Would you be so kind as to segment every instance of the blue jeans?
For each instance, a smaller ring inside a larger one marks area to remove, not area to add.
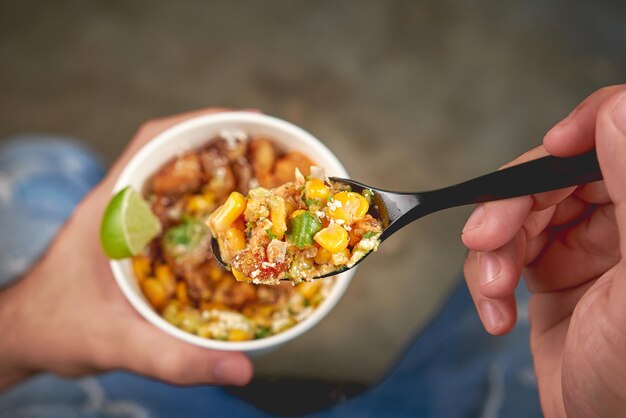
[[[491,337],[483,331],[466,288],[459,277],[459,283],[439,313],[418,336],[386,378],[362,394],[306,416],[322,418],[341,417],[541,417],[536,384],[528,346],[529,326],[526,311],[529,294],[522,288],[518,289],[519,307],[519,324],[513,332],[505,337]],[[76,144],[54,138],[29,136],[10,141],[0,148],[0,278],[0,286],[21,274],[36,260],[82,196],[99,181],[104,172],[96,157]],[[46,418],[145,417],[266,417],[275,416],[220,388],[208,386],[177,387],[125,372],[113,372],[79,379],[67,379],[45,374],[35,377],[0,394],[0,417]],[[275,402],[286,402],[278,393]]]

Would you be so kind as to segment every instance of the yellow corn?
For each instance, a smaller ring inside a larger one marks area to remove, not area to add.
[[[174,275],[170,266],[166,264],[159,264],[155,269],[155,275],[158,281],[162,284],[165,291],[168,296],[172,295],[175,291],[176,285],[176,280]]]
[[[244,274],[233,268],[232,271],[233,276],[234,276],[237,281],[249,282],[253,281],[248,277],[244,275]]]
[[[331,263],[336,266],[339,266],[347,264],[349,260],[351,255],[349,249],[345,248],[342,250],[332,254],[331,259]]]
[[[189,301],[188,293],[187,288],[187,284],[184,282],[178,282],[176,288],[176,296],[177,300],[186,305]]]
[[[291,219],[295,218],[301,214],[307,211],[300,209],[292,212],[289,217]]]
[[[165,289],[161,283],[161,282],[154,278],[147,278],[141,283],[141,287],[144,294],[152,306],[158,309],[164,307],[167,302],[167,295]]]
[[[311,299],[319,290],[321,286],[321,281],[315,280],[316,281],[302,283],[297,286],[297,289],[302,296],[307,299]]]
[[[318,199],[324,201],[330,193],[330,191],[323,181],[319,179],[315,178],[310,180],[305,183],[305,194],[306,198],[311,199]]]
[[[188,200],[185,206],[187,212],[198,214],[205,213],[209,211],[211,207],[214,203],[214,199],[210,199],[205,195],[192,195]]]
[[[287,229],[286,220],[286,209],[285,200],[279,197],[271,198],[269,202],[270,212],[270,221],[273,223],[270,229],[272,234],[275,235],[277,240],[282,240]]]
[[[224,270],[221,268],[217,266],[212,266],[209,271],[209,277],[211,280],[216,282],[221,280],[222,279],[224,274]]]
[[[322,247],[321,246],[318,250],[314,260],[316,263],[321,265],[326,264],[330,261],[332,253],[326,249]]]
[[[332,253],[335,253],[343,250],[348,246],[349,238],[347,231],[339,225],[335,224],[330,224],[328,227],[323,229],[316,234],[315,233],[314,239],[320,246]]]
[[[327,208],[328,216],[332,219],[339,220],[339,219],[343,220],[345,224],[350,225],[356,221],[364,218],[369,208],[369,204],[365,198],[360,194],[353,192],[339,192],[333,196],[333,202],[339,202]]]
[[[248,332],[242,330],[236,329],[231,329],[229,332],[227,340],[230,341],[243,341],[252,339],[252,334]]]
[[[209,216],[207,223],[214,235],[218,235],[218,234],[226,231],[231,225],[246,209],[246,198],[240,193],[236,192],[232,192],[224,204]]]
[[[220,249],[220,253],[224,261],[228,263],[235,257],[235,255],[246,247],[246,240],[243,232],[236,228],[229,228],[224,235],[219,238],[218,241]]]
[[[151,273],[151,266],[150,261],[147,257],[143,256],[136,256],[132,258],[132,265],[135,275],[139,282],[140,282],[147,278]]]

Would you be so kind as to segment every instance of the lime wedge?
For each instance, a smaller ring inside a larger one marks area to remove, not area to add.
[[[152,212],[148,204],[141,195],[130,187],[126,187],[116,194],[109,203],[105,211],[102,221],[100,233],[100,239],[102,247],[107,256],[112,259],[119,259],[129,257],[141,253],[147,244],[160,233],[161,229],[160,221]]]

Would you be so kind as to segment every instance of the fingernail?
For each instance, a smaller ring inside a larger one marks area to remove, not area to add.
[[[484,324],[488,330],[494,330],[498,328],[502,324],[504,320],[501,312],[495,304],[489,301],[483,301],[481,304],[481,314]]]
[[[479,279],[481,284],[486,285],[496,280],[500,277],[501,273],[501,264],[498,257],[494,254],[490,252],[486,252],[484,253],[480,253],[479,260],[479,269],[480,275]]]
[[[626,134],[626,95],[624,95],[618,102],[615,106],[612,117],[615,125],[622,133]]]
[[[474,229],[478,227],[482,222],[484,218],[485,213],[484,204],[479,204],[469,218],[464,227],[462,232],[464,233]]]
[[[213,378],[216,384],[226,385],[229,384],[234,384],[238,381],[237,376],[235,376],[238,366],[237,362],[232,359],[227,358],[218,361],[213,368]]]

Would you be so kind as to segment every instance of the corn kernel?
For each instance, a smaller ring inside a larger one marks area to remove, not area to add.
[[[307,211],[300,209],[299,209],[292,212],[289,217],[290,219],[294,219],[294,218]]]
[[[311,199],[318,199],[324,201],[330,193],[329,189],[322,180],[315,178],[310,180],[305,183],[305,194],[306,198]]]
[[[285,200],[279,197],[271,198],[269,202],[270,212],[270,221],[273,223],[270,229],[272,234],[279,240],[282,240],[287,229],[286,220],[286,211]]]
[[[322,247],[321,246],[318,250],[314,260],[316,263],[321,265],[326,264],[330,261],[332,253],[326,249]]]
[[[253,280],[243,274],[237,270],[233,268],[232,271],[233,276],[234,276],[237,281],[250,282]]]
[[[155,269],[155,275],[158,281],[162,284],[165,291],[168,296],[172,295],[175,291],[176,283],[176,279],[174,275],[170,266],[166,264],[159,264]]]
[[[235,256],[235,255],[246,247],[246,240],[244,234],[241,230],[234,228],[229,228],[224,235],[219,238],[218,241],[220,249],[220,254],[223,260],[228,264]]]
[[[221,280],[222,279],[224,274],[224,270],[218,266],[214,266],[210,268],[209,273],[209,277],[211,280],[216,282]]]
[[[209,198],[205,195],[192,195],[187,201],[185,207],[187,212],[199,214],[205,213],[209,212],[214,204],[214,200]]]
[[[144,294],[152,306],[156,308],[156,309],[160,309],[166,305],[167,301],[167,297],[165,289],[161,283],[161,282],[154,278],[147,278],[141,283],[141,287]]]
[[[328,227],[323,229],[316,234],[315,233],[314,239],[320,246],[332,253],[335,253],[343,250],[348,246],[349,238],[347,231],[342,227],[336,224],[330,224]]]
[[[297,289],[302,296],[306,299],[311,299],[319,290],[321,286],[321,281],[315,280],[316,281],[302,283],[297,286]]]
[[[238,329],[231,329],[229,332],[227,340],[230,341],[244,341],[252,339],[252,334],[248,332]]]
[[[218,235],[220,233],[225,232],[238,217],[245,211],[247,202],[244,196],[240,193],[236,192],[232,192],[224,204],[209,216],[207,223],[214,235]]]
[[[353,192],[340,192],[334,195],[333,200],[327,210],[328,216],[333,219],[338,220],[343,220],[346,225],[350,225],[354,222],[364,218],[369,208],[369,204],[363,195]]]
[[[342,250],[332,254],[331,259],[331,263],[336,266],[341,266],[346,264],[349,262],[351,254],[348,248],[345,248]]]
[[[188,285],[184,282],[178,282],[176,288],[176,296],[177,300],[181,302],[183,304],[187,304],[189,301],[187,286]]]
[[[149,258],[142,256],[136,256],[132,258],[132,265],[134,273],[139,282],[140,282],[147,278],[151,273],[151,266]]]

